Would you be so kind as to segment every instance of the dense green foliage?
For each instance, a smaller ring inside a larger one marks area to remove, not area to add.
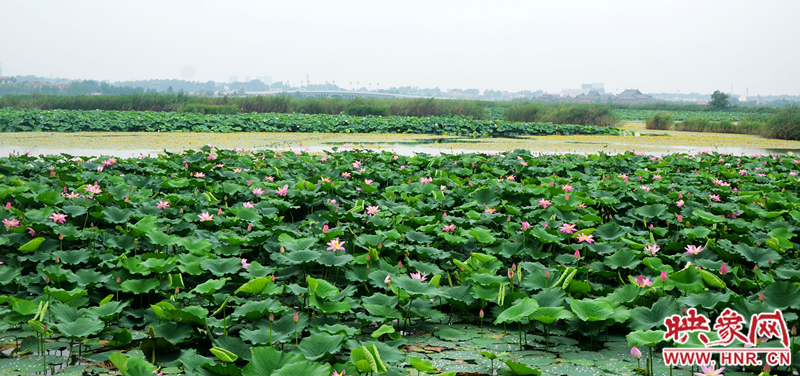
[[[725,109],[730,106],[730,100],[727,94],[723,93],[717,90],[711,95],[711,99],[707,105],[714,110],[720,111]]]
[[[201,109],[205,106],[235,106],[239,112],[329,114],[337,114],[348,113],[348,109],[353,106],[386,107],[390,116],[466,116],[475,119],[487,119],[486,104],[480,101],[460,100],[413,99],[327,98],[298,98],[290,96],[224,97],[215,98],[190,96],[183,94],[153,94],[144,94],[103,96],[83,95],[12,95],[0,96],[0,108],[7,107],[50,110],[58,109],[75,110],[157,111],[165,111],[170,112],[183,111],[190,106]]]
[[[607,126],[612,126],[616,122],[612,111],[609,107],[585,104],[575,104],[554,106],[541,103],[521,103],[509,107],[504,113],[504,119],[508,121],[529,122],[550,122],[560,124],[573,124]]]
[[[783,109],[774,116],[769,119],[766,125],[767,133],[769,137],[793,140],[800,140],[800,107],[788,107]]]
[[[560,125],[544,123],[521,123],[485,120],[473,120],[462,117],[361,117],[342,115],[269,114],[256,113],[225,115],[206,115],[189,113],[158,112],[37,110],[1,109],[0,114],[0,132],[52,131],[57,132],[100,131],[139,132],[325,132],[352,133],[400,133],[502,137],[522,135],[585,134],[619,134],[616,128],[573,125]]]
[[[389,111],[388,107],[379,106],[359,105],[350,106],[347,110],[347,114],[353,116],[370,116],[368,115],[377,116],[388,116]]]
[[[602,348],[608,338],[628,334],[628,345],[663,344],[663,319],[688,307],[713,318],[729,307],[746,316],[781,309],[789,327],[797,324],[800,301],[798,246],[798,160],[774,156],[739,157],[714,153],[652,157],[641,155],[532,155],[528,152],[403,157],[387,152],[346,151],[321,155],[269,152],[253,154],[206,148],[151,158],[118,160],[107,157],[78,160],[66,155],[36,157],[21,155],[0,158],[0,218],[6,229],[0,234],[0,336],[21,338],[48,337],[48,345],[92,347],[94,363],[109,359],[127,375],[149,375],[155,367],[182,367],[186,375],[295,375],[326,376],[345,368],[348,375],[373,373],[399,376],[441,360],[442,341],[457,341],[460,349],[494,349],[482,355],[493,361],[501,349],[520,348],[508,368],[525,370],[517,363],[542,350],[551,327],[566,335],[548,357],[583,360],[580,348]],[[614,355],[614,373],[632,373],[635,363],[627,347]],[[465,369],[457,362],[438,362],[444,371],[492,373],[484,362]],[[484,338],[464,323],[485,326],[497,335]],[[502,323],[520,334],[502,336],[502,327]],[[109,351],[130,351],[130,358]]]
[[[646,125],[646,129],[664,130],[668,130],[673,126],[672,114],[666,113],[656,112],[652,117],[647,120]]]
[[[752,121],[764,121],[774,114],[770,112],[753,113],[749,112],[715,111],[666,111],[624,109],[626,110],[614,110],[614,114],[620,117],[621,120],[646,121],[652,117],[656,113],[669,113],[675,121],[682,121],[691,118],[700,118],[707,119],[711,121],[722,121],[726,120],[736,122],[745,120]]]

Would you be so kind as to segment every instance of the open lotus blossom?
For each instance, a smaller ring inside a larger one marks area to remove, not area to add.
[[[265,193],[263,189],[259,187],[252,189],[252,193],[257,196],[262,195]]]
[[[390,285],[391,283],[391,279],[390,281],[391,274],[389,274],[385,277],[384,282],[385,284]]]
[[[682,200],[680,200],[676,202],[676,206],[679,208],[683,206],[685,204],[684,200],[680,199]]]
[[[342,172],[341,176],[344,178],[348,178],[352,175],[348,172]]]
[[[484,211],[484,213],[495,214],[497,211],[497,209],[495,208],[486,208]]]
[[[685,253],[696,255],[703,251],[704,250],[703,246],[686,245],[685,249],[687,252]]]
[[[713,194],[708,195],[709,199],[713,200],[718,202],[722,200],[721,199],[719,195]]]
[[[254,204],[251,202],[244,202],[243,205],[243,207],[248,208],[254,208]]]
[[[329,251],[343,251],[346,249],[342,246],[347,242],[341,242],[338,237],[325,244],[329,245],[330,246],[326,249]]]
[[[32,236],[30,237],[34,237],[35,236],[37,232],[33,229],[31,227],[27,227],[28,233]]]
[[[573,234],[576,230],[575,228],[576,226],[572,224],[564,223],[563,223],[560,228],[559,230],[563,233],[568,234]]]
[[[705,366],[707,365],[700,365],[702,372],[695,372],[694,375],[699,376],[723,376],[722,371],[727,367],[722,367],[718,369],[715,368],[715,363],[712,361],[711,365]]]
[[[587,235],[582,233],[577,236],[578,243],[584,242],[584,241],[590,244],[594,242],[593,235]]]
[[[102,191],[99,186],[95,185],[87,185],[84,189],[85,192],[94,194],[98,194],[102,192]]]
[[[538,201],[538,205],[544,208],[545,209],[551,205],[552,205],[552,202],[543,198]]]
[[[427,273],[415,272],[417,273],[410,273],[411,278],[414,279],[422,281],[425,281],[427,278]]]
[[[570,192],[574,190],[574,187],[569,184],[565,184],[561,186],[561,187],[564,192]]]
[[[515,181],[515,176],[513,175],[508,175],[510,176],[506,177],[506,180],[509,181]]]
[[[6,229],[7,230],[18,227],[20,226],[20,222],[17,218],[15,218],[9,219],[3,219],[3,221],[2,222]]]
[[[198,172],[193,175],[193,176],[197,178],[201,178],[207,176],[202,172]]]
[[[360,161],[356,161],[352,163],[352,165],[354,169],[358,169],[361,168],[361,163]]]
[[[365,178],[364,183],[368,185],[373,185],[371,184],[375,181],[371,179],[366,179]]]
[[[646,252],[651,253],[649,254],[654,255],[661,249],[655,244],[651,245],[649,245],[645,246],[643,250]]]
[[[344,369],[340,372],[342,373],[338,373],[334,370],[332,375],[330,376],[348,376],[346,375],[345,374],[346,369]]]
[[[215,215],[209,215],[209,213],[207,212],[203,212],[197,216],[200,218],[200,222],[211,221],[213,220],[213,216]]]
[[[163,201],[159,200],[159,204],[158,202],[157,207],[159,209],[165,209],[170,207],[169,205],[169,201]]]
[[[521,231],[525,231],[529,229],[531,227],[529,222],[525,221],[526,222],[522,222],[521,227]]]
[[[381,211],[379,208],[379,206],[375,205],[377,206],[369,206],[367,207],[366,214],[373,216],[377,215],[377,213]]]
[[[287,195],[288,193],[288,184],[285,184],[284,186],[278,189],[276,193],[280,196],[282,197]]]
[[[652,286],[652,282],[648,276],[646,279],[641,275],[636,279],[636,283],[638,286],[643,288]]]
[[[420,182],[423,184],[427,184],[431,183],[433,179],[430,177],[426,177],[428,178],[420,178]]]
[[[62,224],[66,223],[66,218],[69,217],[65,214],[58,213],[54,213],[47,219],[52,219],[55,223]]]
[[[655,174],[651,177],[655,180],[662,180],[662,176],[658,174]]]
[[[442,230],[442,231],[446,232],[450,232],[455,231],[455,227],[457,227],[453,224],[448,224],[450,225],[445,225]]]
[[[243,258],[242,257],[241,262],[243,269],[249,269],[250,265],[250,263],[247,263],[247,259]]]

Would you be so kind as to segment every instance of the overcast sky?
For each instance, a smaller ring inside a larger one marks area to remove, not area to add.
[[[747,87],[750,94],[800,94],[800,21],[800,1],[555,1],[292,1],[148,1],[144,0],[82,1],[3,0],[0,22],[0,59],[3,75],[39,75],[79,79],[118,80],[174,78],[203,81],[228,81],[229,76],[270,76],[276,81],[289,81],[296,86],[309,75],[312,83],[335,82],[346,89],[350,82],[377,87],[406,86],[511,90],[542,90],[554,92],[592,82],[604,83],[607,91],[617,92],[633,87],[645,92],[711,92],[718,89],[741,95]]]

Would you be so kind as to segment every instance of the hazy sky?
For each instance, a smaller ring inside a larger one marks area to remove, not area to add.
[[[800,21],[800,1],[559,1],[298,1],[144,1],[71,1],[3,0],[0,24],[0,61],[4,75],[34,75],[84,79],[117,80],[178,78],[203,81],[227,81],[230,76],[268,76],[297,85],[309,75],[313,84],[330,80],[347,89],[350,82],[387,88],[400,85],[422,87],[560,91],[593,82],[603,82],[607,91],[616,92],[633,87],[645,92],[711,92],[717,89],[742,94],[747,87],[751,94],[800,94]]]

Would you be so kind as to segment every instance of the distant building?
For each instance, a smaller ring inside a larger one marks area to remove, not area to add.
[[[11,79],[11,77],[0,77],[0,84],[7,84],[12,82]]]
[[[601,103],[605,98],[595,91],[592,91],[587,94],[583,94],[578,96],[574,98],[574,103]]]
[[[536,101],[547,102],[552,102],[550,103],[557,102],[561,102],[563,98],[557,95],[553,94],[545,94],[535,98]]]
[[[639,90],[635,89],[627,89],[616,96],[615,103],[622,104],[644,104],[652,101],[652,97],[648,95],[642,94]]]

